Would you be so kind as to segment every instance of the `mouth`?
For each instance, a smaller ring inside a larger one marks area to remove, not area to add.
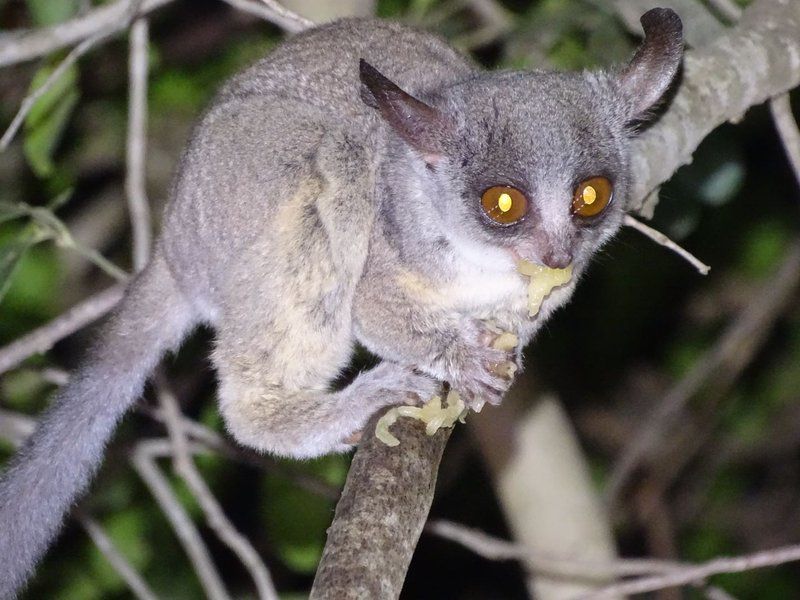
[[[520,274],[530,279],[528,290],[528,307],[529,317],[533,318],[537,315],[543,302],[551,293],[554,289],[567,284],[571,281],[573,272],[573,264],[569,264],[565,269],[554,269],[519,258],[516,264]]]

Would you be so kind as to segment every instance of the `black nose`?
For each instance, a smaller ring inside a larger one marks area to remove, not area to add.
[[[564,269],[572,263],[573,257],[570,252],[557,250],[550,250],[542,255],[541,260],[544,265],[553,269]]]

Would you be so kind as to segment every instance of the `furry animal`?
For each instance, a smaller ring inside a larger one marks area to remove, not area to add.
[[[681,21],[673,11],[656,8],[642,17],[646,38],[630,63],[616,70],[574,73],[506,71],[486,73],[435,36],[394,23],[367,19],[343,20],[296,35],[224,86],[196,128],[180,162],[162,232],[150,264],[131,284],[123,301],[103,328],[83,367],[74,374],[0,479],[0,598],[14,596],[61,527],[66,511],[91,480],[117,422],[140,395],[147,376],[165,352],[175,348],[196,325],[207,322],[217,331],[213,359],[219,380],[219,406],[230,432],[240,443],[284,456],[307,457],[348,449],[346,441],[381,406],[429,398],[445,380],[472,406],[500,401],[510,382],[494,372],[493,365],[519,356],[492,348],[487,318],[519,336],[522,347],[556,308],[566,302],[591,256],[620,227],[630,178],[628,152],[634,124],[646,118],[672,82],[682,56]],[[556,269],[574,265],[572,282],[552,292],[535,318],[527,316],[526,281],[515,268],[520,258]],[[338,392],[327,387],[347,363],[357,342],[384,360]]]

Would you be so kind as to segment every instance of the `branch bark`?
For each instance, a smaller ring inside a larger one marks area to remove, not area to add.
[[[726,121],[738,119],[751,107],[800,85],[800,37],[796,34],[800,27],[800,3],[788,0],[758,0],[744,11],[739,26],[700,49],[686,52],[683,79],[671,105],[661,119],[635,142],[632,154],[632,171],[635,177],[629,209],[651,217],[657,203],[657,196],[651,192],[669,178],[681,166],[690,162],[692,154],[703,139],[714,129]]]
[[[401,442],[399,446],[390,447],[375,438],[374,431],[378,418],[386,411],[381,411],[370,420],[365,430],[365,434],[353,459],[342,496],[338,504],[310,596],[311,600],[338,600],[368,598],[395,598],[399,596],[412,555],[426,520],[433,497],[439,463],[451,430],[442,430],[429,438],[420,422],[405,418],[398,419],[391,431]]]

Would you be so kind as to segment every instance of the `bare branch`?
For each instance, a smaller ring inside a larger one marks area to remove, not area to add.
[[[70,309],[58,317],[0,349],[0,374],[14,368],[33,355],[48,351],[54,344],[108,313],[121,299],[125,289],[125,285],[116,285],[91,297]]]
[[[32,418],[14,411],[0,409],[0,439],[6,440],[16,448],[20,446],[34,430],[36,426],[36,421]]]
[[[742,9],[732,0],[706,0],[720,16],[732,22],[737,22],[742,14]]]
[[[800,545],[793,545],[736,557],[715,559],[697,566],[683,568],[669,573],[647,577],[608,586],[600,590],[583,596],[583,600],[596,600],[624,595],[642,593],[686,585],[705,580],[710,576],[726,573],[735,573],[787,563],[800,560]]]
[[[798,184],[800,184],[800,132],[798,129],[798,125],[793,115],[788,94],[783,94],[772,99],[769,104],[772,117],[788,159]]]
[[[119,0],[113,4],[100,6],[84,14],[59,24],[34,30],[19,32],[10,32],[0,35],[0,67],[27,61],[73,45],[95,36],[110,36],[125,29],[130,21],[131,9],[141,2],[134,16],[142,16],[172,1],[173,0]]]
[[[702,586],[702,590],[708,600],[736,600],[733,596],[724,590],[718,587],[710,585]]]
[[[652,215],[657,199],[649,193],[669,178],[680,166],[689,162],[692,154],[702,140],[721,123],[741,117],[748,108],[795,87],[800,83],[800,38],[796,35],[800,27],[800,2],[774,2],[758,0],[745,9],[738,27],[732,28],[701,48],[687,52],[684,60],[683,81],[668,110],[656,123],[635,140],[632,150],[631,172],[635,174],[629,209],[647,216]]]
[[[11,123],[0,140],[0,151],[6,150],[31,110],[38,100],[53,87],[53,86],[77,60],[108,36],[108,32],[100,32],[83,41],[71,50],[46,79],[42,85],[38,87],[26,96]]]
[[[644,559],[624,559],[605,561],[566,560],[544,555],[524,546],[495,538],[481,531],[473,529],[445,520],[437,520],[426,525],[425,531],[459,544],[482,557],[494,561],[514,560],[522,562],[526,567],[536,572],[559,578],[594,581],[603,581],[609,578],[658,573],[669,573],[687,565],[676,562]]]
[[[404,418],[397,421],[391,432],[402,441],[398,447],[389,447],[374,437],[376,420],[386,411],[379,411],[365,428],[365,434],[353,459],[342,496],[338,504],[310,595],[311,600],[350,598],[398,598],[411,558],[432,502],[439,463],[450,432],[449,428],[429,437],[419,422]]]
[[[105,557],[138,599],[143,600],[157,600],[157,596],[154,594],[132,566],[120,552],[99,524],[87,514],[76,510],[76,517],[95,545]]]
[[[623,221],[624,225],[628,226],[638,231],[658,244],[663,246],[674,252],[687,261],[703,275],[707,275],[711,267],[701,261],[696,257],[673,241],[669,237],[629,215],[625,215]]]
[[[215,431],[200,423],[184,416],[182,420],[182,428],[192,439],[210,450],[221,453],[228,458],[260,468],[287,479],[299,487],[313,494],[335,501],[340,497],[340,490],[322,479],[300,471],[294,470],[286,465],[279,462],[267,455],[261,454],[233,443]],[[148,415],[162,423],[166,423],[166,419],[163,409],[149,410],[145,409]]]
[[[163,381],[158,383],[158,395],[173,448],[173,465],[176,472],[185,482],[194,495],[205,515],[208,524],[214,531],[222,542],[226,544],[237,556],[250,573],[255,583],[259,598],[263,600],[278,600],[278,595],[273,584],[268,570],[248,540],[238,532],[229,520],[198,471],[189,453],[182,418],[177,401]]]
[[[145,169],[146,149],[148,57],[148,24],[147,19],[141,18],[134,22],[130,30],[129,53],[129,104],[125,185],[133,236],[133,270],[139,272],[148,263],[152,236],[150,212],[146,191],[146,173]]]
[[[638,465],[645,459],[682,412],[687,403],[724,364],[735,370],[741,368],[767,335],[772,324],[791,299],[800,282],[800,242],[794,242],[787,251],[784,259],[777,271],[760,289],[756,295],[758,301],[750,302],[719,340],[667,394],[658,404],[654,414],[647,418],[616,463],[607,484],[606,497],[610,504],[615,500]]]
[[[171,451],[171,444],[169,440],[152,440],[139,443],[134,452],[131,461],[137,472],[148,487],[172,526],[190,560],[208,598],[212,600],[231,600],[207,549],[194,524],[172,491],[168,482],[155,463],[155,457],[161,455],[169,455]]]
[[[274,0],[222,0],[238,10],[252,14],[270,22],[291,33],[295,33],[314,26],[313,22],[289,10]]]

